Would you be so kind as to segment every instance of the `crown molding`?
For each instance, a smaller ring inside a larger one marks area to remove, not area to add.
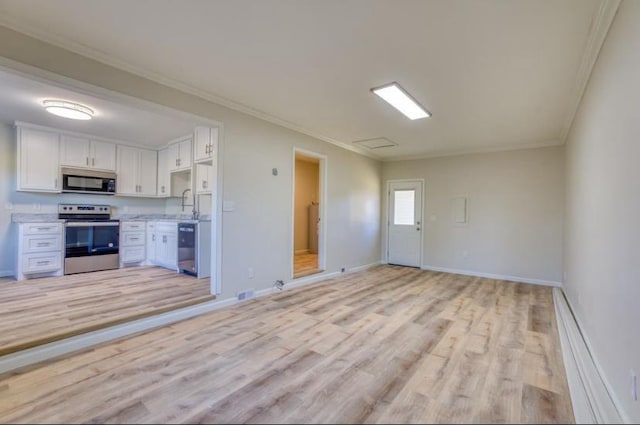
[[[568,110],[563,125],[561,132],[561,142],[565,143],[570,131],[592,72],[602,47],[619,7],[621,0],[601,0],[598,8],[592,20],[589,32],[578,70],[576,76]]]
[[[121,70],[147,79],[154,82],[209,101],[235,111],[243,113],[334,145],[358,154],[380,161],[381,157],[356,146],[332,138],[278,117],[240,103],[165,76],[145,68],[139,67],[118,59],[106,53],[77,42],[25,24],[17,22],[14,18],[5,15],[0,17],[0,25],[33,38]]]
[[[531,149],[559,146],[563,145],[562,140],[549,140],[540,143],[520,144],[515,144],[504,146],[496,146],[481,148],[456,150],[420,155],[412,155],[389,157],[383,159],[383,162],[389,162],[404,161],[428,159],[444,157],[479,154]]]

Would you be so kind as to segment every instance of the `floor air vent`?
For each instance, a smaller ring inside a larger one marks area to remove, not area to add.
[[[237,297],[239,301],[250,299],[255,297],[255,293],[254,289],[250,289],[248,290],[247,290],[240,292],[237,293]]]

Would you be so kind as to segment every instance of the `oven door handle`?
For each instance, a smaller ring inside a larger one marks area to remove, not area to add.
[[[119,226],[119,222],[67,222],[65,227],[115,227]]]

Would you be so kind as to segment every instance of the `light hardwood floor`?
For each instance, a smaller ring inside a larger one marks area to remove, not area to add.
[[[390,266],[381,267],[251,301],[133,337],[8,376],[0,377],[0,422],[189,423],[269,422],[286,423],[337,423],[484,422],[566,423],[574,421],[559,344],[550,288]]]
[[[294,278],[302,277],[321,272],[318,266],[318,254],[306,253],[302,254],[294,254]]]
[[[6,354],[123,322],[214,299],[210,294],[210,279],[198,279],[158,267],[136,267],[122,269],[22,281],[4,280],[0,283],[0,355]]]

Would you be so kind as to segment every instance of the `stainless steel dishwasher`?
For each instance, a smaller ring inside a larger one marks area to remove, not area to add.
[[[180,272],[194,276],[198,275],[197,247],[198,241],[198,234],[197,223],[178,223],[178,267]]]

